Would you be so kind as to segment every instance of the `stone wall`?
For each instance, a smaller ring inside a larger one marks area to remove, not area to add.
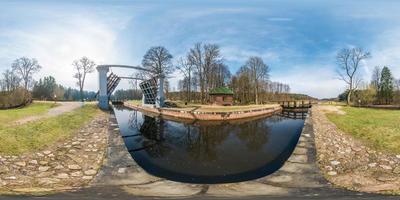
[[[141,106],[136,105],[128,103],[124,103],[124,105],[133,109],[139,110],[141,111],[153,113],[157,115],[163,115],[171,117],[186,119],[191,120],[231,120],[247,118],[261,116],[267,116],[281,111],[283,109],[279,106],[269,108],[255,109],[245,111],[223,112],[210,112],[188,111],[168,108],[164,108],[160,109]]]

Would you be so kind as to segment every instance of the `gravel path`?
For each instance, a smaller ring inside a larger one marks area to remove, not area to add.
[[[19,125],[45,118],[57,116],[67,112],[73,111],[73,110],[78,108],[82,106],[82,103],[80,102],[58,102],[59,106],[52,108],[44,115],[36,115],[23,118],[18,120],[14,122],[17,125]],[[51,102],[47,102],[45,103],[49,103]]]

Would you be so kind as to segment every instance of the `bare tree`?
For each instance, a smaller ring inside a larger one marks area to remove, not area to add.
[[[196,43],[193,48],[192,48],[189,50],[188,59],[191,65],[195,66],[197,71],[196,72],[197,76],[198,74],[198,78],[200,89],[200,97],[201,103],[204,103],[204,81],[203,64],[203,53],[202,44],[200,43]]]
[[[171,62],[172,58],[172,56],[166,48],[161,46],[157,46],[155,47],[151,47],[146,53],[143,58],[142,63],[143,67],[153,71],[152,75],[161,75],[165,76],[171,74],[173,71],[173,67]]]
[[[3,80],[1,81],[2,85],[2,90],[9,92],[14,90],[18,87],[20,83],[20,79],[14,72],[10,70],[5,70],[7,71],[3,72]]]
[[[18,75],[21,80],[22,80],[24,88],[27,90],[28,90],[29,84],[32,82],[33,78],[32,79],[33,74],[39,72],[42,67],[39,65],[37,60],[33,58],[31,59],[30,59],[26,57],[22,57],[20,58],[15,60],[12,65],[12,69],[16,75]]]
[[[143,80],[145,79],[145,75],[143,73],[139,72],[135,72],[129,76],[135,79],[131,79],[130,78],[129,83],[132,87],[132,88],[136,90],[140,89],[138,87],[138,81]]]
[[[190,102],[191,100],[191,76],[193,71],[193,67],[195,67],[190,63],[189,59],[186,59],[181,57],[178,61],[176,67],[183,75],[184,76],[184,80],[187,80],[186,89],[187,94],[186,99],[187,97],[187,102]]]
[[[375,66],[374,71],[373,69],[371,80],[371,85],[376,89],[374,90],[378,90],[379,88],[380,81],[381,77],[381,73],[382,69],[378,66]]]
[[[336,58],[339,66],[339,68],[337,72],[341,80],[343,80],[348,86],[349,94],[348,92],[347,101],[347,105],[349,105],[351,101],[351,96],[353,92],[358,86],[361,80],[357,75],[358,70],[360,66],[360,62],[365,59],[370,58],[370,54],[369,52],[365,52],[360,48],[350,48],[352,49],[345,48],[338,52],[338,53]]]
[[[399,91],[400,91],[400,79],[398,79],[394,81],[395,83],[394,82],[396,90]]]
[[[252,80],[254,84],[254,88],[255,102],[257,105],[259,102],[259,96],[258,98],[259,92],[259,82],[265,80],[267,80],[269,77],[269,67],[263,62],[262,58],[258,57],[250,57],[246,63],[245,65],[250,71],[250,75]]]
[[[72,65],[76,71],[76,72],[73,77],[77,79],[77,85],[79,86],[80,92],[81,101],[83,101],[83,90],[86,77],[87,74],[93,72],[96,65],[93,61],[86,57],[83,57],[78,60],[73,61]]]
[[[189,63],[194,66],[195,66],[196,70],[196,74],[198,75],[198,79],[200,87],[200,97],[202,105],[205,101],[205,94],[209,88],[208,82],[211,76],[212,70],[213,68],[222,63],[222,59],[220,53],[218,45],[212,44],[206,44],[202,45],[201,43],[196,43],[194,47],[190,49],[188,56]]]
[[[131,74],[130,78],[131,77],[136,79],[131,79],[129,80],[129,84],[130,84],[133,90],[132,89],[133,93],[133,96],[136,97],[140,96],[141,92],[138,86],[139,86],[138,81],[143,80],[145,79],[144,74],[141,72],[136,72],[132,74]]]
[[[229,70],[228,66],[223,63],[218,63],[220,64],[216,64],[211,70],[210,75],[208,79],[208,84],[210,88],[221,87],[227,85],[229,82],[232,75],[230,71]]]

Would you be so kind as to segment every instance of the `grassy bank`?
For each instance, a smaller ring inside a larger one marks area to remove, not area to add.
[[[44,119],[18,126],[6,127],[1,127],[0,132],[0,155],[17,155],[25,152],[38,150],[57,141],[67,138],[75,131],[76,131],[84,124],[94,118],[94,116],[101,112],[95,105],[85,105],[85,106],[77,110],[60,115],[60,116]]]
[[[0,110],[0,127],[11,123],[17,120],[27,117],[37,115],[39,115],[47,113],[50,108],[57,106],[57,104],[51,103],[34,103],[22,108],[11,109],[5,110]]]
[[[338,128],[347,133],[351,134],[355,137],[360,139],[370,146],[380,150],[387,151],[395,153],[400,153],[400,111],[396,110],[391,110],[375,109],[365,108],[343,107],[342,110],[347,113],[344,115],[336,114],[332,113],[328,113],[327,116],[332,122],[336,124]]]

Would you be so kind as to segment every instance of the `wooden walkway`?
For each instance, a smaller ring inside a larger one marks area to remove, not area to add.
[[[312,107],[313,102],[311,101],[280,101],[278,102],[282,107],[284,109],[308,109]]]

